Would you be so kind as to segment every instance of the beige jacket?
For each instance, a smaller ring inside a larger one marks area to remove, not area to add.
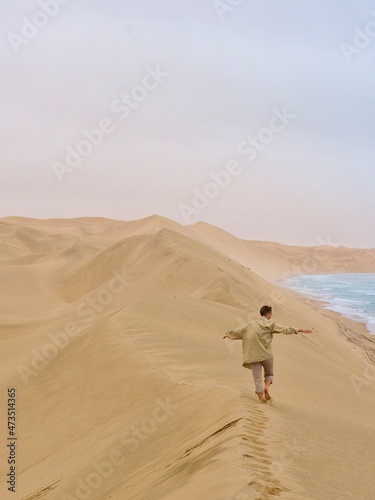
[[[297,334],[298,330],[292,327],[283,327],[278,325],[275,321],[262,317],[258,320],[255,320],[235,330],[231,330],[226,333],[226,335],[229,339],[236,340],[242,340],[243,360],[243,366],[246,367],[251,363],[262,361],[270,358],[273,356],[272,347],[273,334]]]

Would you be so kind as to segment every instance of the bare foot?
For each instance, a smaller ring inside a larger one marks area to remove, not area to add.
[[[272,399],[269,393],[268,389],[265,389],[265,396],[266,400],[270,400]]]

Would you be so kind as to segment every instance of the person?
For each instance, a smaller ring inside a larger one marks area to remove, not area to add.
[[[258,396],[259,400],[265,403],[272,400],[269,390],[270,385],[273,383],[273,361],[272,342],[274,334],[285,334],[312,333],[312,330],[302,329],[298,329],[291,327],[284,327],[271,320],[272,316],[272,307],[265,305],[260,310],[260,319],[252,321],[241,327],[235,330],[230,330],[224,335],[224,339],[228,338],[234,340],[242,340],[243,360],[243,367],[251,369],[253,375],[255,387],[255,392]],[[263,390],[262,371],[262,367],[264,370],[264,388]]]

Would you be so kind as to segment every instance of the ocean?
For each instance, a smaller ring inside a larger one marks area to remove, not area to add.
[[[325,307],[332,310],[340,313],[352,319],[365,322],[369,331],[375,335],[375,273],[362,273],[356,274],[311,275],[307,275],[292,277],[283,281],[283,285],[296,291],[300,292],[313,298],[322,300],[326,302]]]

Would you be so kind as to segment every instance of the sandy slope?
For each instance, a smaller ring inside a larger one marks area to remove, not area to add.
[[[5,484],[6,466],[1,466],[1,497],[34,500],[85,498],[124,500],[163,499],[167,500],[344,499],[375,499],[373,472],[375,464],[375,343],[364,327],[321,308],[318,303],[279,288],[278,279],[289,274],[315,272],[375,272],[375,250],[289,247],[268,242],[245,242],[205,223],[186,227],[154,215],[141,221],[112,221],[107,219],[35,220],[13,217],[0,220],[1,393],[0,422],[5,422],[7,386],[17,387],[18,413],[18,493],[8,495]],[[256,316],[262,303],[273,303],[275,318],[281,323],[314,328],[312,336],[275,337],[276,369],[273,406],[259,404],[255,398],[250,371],[241,368],[241,343],[222,340],[222,333]],[[6,460],[5,426],[1,435],[1,464]]]

